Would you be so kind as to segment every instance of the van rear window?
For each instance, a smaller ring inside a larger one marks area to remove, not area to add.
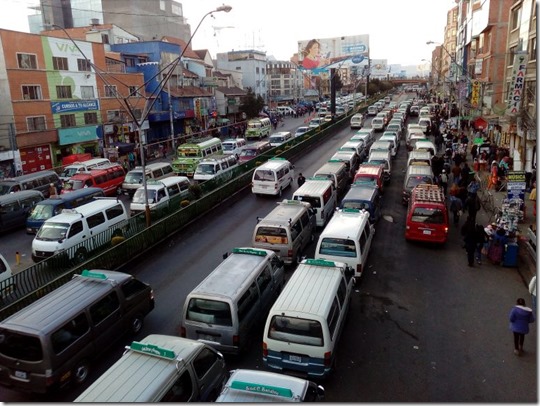
[[[28,361],[41,361],[43,358],[43,353],[41,343],[38,337],[31,336],[20,334],[7,330],[0,330],[0,353],[7,357]]]
[[[276,181],[275,176],[275,172],[270,170],[267,170],[262,169],[255,171],[254,178],[254,180],[259,181],[267,181],[274,182]]]
[[[413,176],[408,179],[406,187],[411,189],[420,184],[433,184],[433,182],[431,178],[427,176]]]
[[[416,207],[413,212],[411,218],[412,222],[422,223],[437,224],[444,224],[444,216],[443,211],[435,208],[420,207]]]
[[[322,327],[319,321],[283,316],[273,316],[270,325],[268,334],[269,338],[285,342],[302,344],[314,346],[323,346],[324,341]]]
[[[356,246],[354,241],[349,239],[329,238],[323,238],[320,245],[319,254],[335,256],[344,257],[356,257],[357,255]]]
[[[255,237],[255,242],[275,244],[288,244],[288,239],[286,229],[279,227],[266,227],[260,226],[257,230]]]
[[[229,304],[225,302],[198,298],[192,298],[189,303],[187,313],[187,320],[219,325],[226,326],[232,326],[232,321],[231,310]]]
[[[312,208],[320,208],[321,206],[320,198],[319,197],[311,196],[294,196],[293,198],[294,200],[298,200],[304,202],[310,203]]]

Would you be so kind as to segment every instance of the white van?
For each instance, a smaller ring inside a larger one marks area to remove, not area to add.
[[[316,177],[307,179],[305,183],[293,193],[292,199],[304,202],[310,203],[312,208],[316,214],[316,225],[323,228],[331,217],[337,205],[337,192],[334,186],[334,182],[325,178],[314,178]]]
[[[213,179],[219,177],[221,181],[225,182],[231,179],[233,175],[232,169],[238,166],[238,162],[236,156],[232,155],[223,155],[218,154],[204,157],[198,164],[195,170],[193,178],[195,182],[201,182]]]
[[[385,183],[389,183],[391,176],[391,155],[390,151],[380,150],[373,150],[370,154],[368,159],[368,163],[373,163],[371,162],[377,163],[384,164],[384,179]]]
[[[253,248],[235,248],[230,255],[197,286],[186,297],[182,312],[180,333],[182,337],[199,340],[223,352],[237,354],[247,346],[253,338],[253,330],[260,325],[261,315],[266,315],[285,283],[283,263],[273,251]]]
[[[288,161],[283,158],[272,158],[255,169],[252,178],[252,194],[259,195],[265,194],[270,195],[282,195],[283,190],[292,184],[294,179],[294,166]]]
[[[361,162],[361,160],[356,151],[352,149],[348,150],[342,150],[340,149],[334,153],[330,159],[332,161],[339,161],[343,162],[346,166],[349,173],[349,178],[353,178]]]
[[[110,160],[105,158],[95,158],[86,161],[80,162],[76,162],[72,164],[66,166],[63,171],[59,175],[60,179],[65,182],[71,177],[79,173],[88,173],[92,169],[101,169],[101,167],[112,165],[111,164]]]
[[[307,402],[324,401],[324,388],[311,381],[292,376],[265,371],[245,369],[237,369],[232,371],[228,381],[225,384],[221,393],[216,400],[216,402],[239,403],[263,403],[276,402],[280,403],[291,402]]]
[[[147,199],[150,210],[167,207],[173,197],[178,196],[182,196],[180,199],[189,197],[189,188],[191,184],[188,178],[184,176],[172,176],[161,180],[149,180],[147,183]],[[130,205],[130,213],[132,216],[145,211],[145,206],[146,204],[143,185],[136,190]]]
[[[123,194],[132,197],[135,192],[143,183],[143,166],[137,166],[126,174],[124,181],[122,184],[122,190]],[[176,174],[175,173],[170,163],[164,162],[158,162],[145,165],[146,180],[147,179],[159,180]]]
[[[375,131],[382,131],[384,130],[386,125],[385,121],[386,120],[382,117],[377,116],[373,118],[371,122],[371,126],[374,130]]]
[[[368,107],[367,111],[367,115],[370,116],[376,116],[378,114],[379,110],[377,106],[373,105],[372,105]]]
[[[335,212],[332,218],[320,235],[315,252],[315,258],[333,261],[343,262],[354,270],[354,274],[355,278],[360,278],[366,265],[367,260],[375,231],[374,227],[369,220],[370,214],[367,210],[347,209],[340,209]]]
[[[75,259],[79,264],[87,259],[90,252],[110,243],[113,236],[122,236],[128,223],[128,214],[122,202],[114,198],[97,198],[99,199],[73,209],[64,209],[61,214],[49,218],[43,224],[32,241],[32,258],[35,263],[57,254],[64,253],[70,259]],[[107,231],[110,235],[99,235]]]
[[[270,136],[268,141],[272,147],[276,147],[281,145],[287,142],[293,138],[291,132],[287,131],[283,131],[281,132],[277,132],[271,135]]]
[[[336,189],[337,195],[338,200],[344,196],[350,185],[351,181],[350,174],[345,163],[341,161],[337,160],[335,161],[331,160],[324,164],[314,173],[314,177],[325,177],[333,181],[334,185]]]
[[[253,232],[252,243],[253,247],[271,250],[277,253],[280,258],[286,264],[299,263],[306,248],[314,239],[314,234],[316,226],[315,214],[309,203],[286,199],[276,204],[278,205],[263,218],[257,218],[258,222]]]
[[[241,151],[242,147],[246,145],[246,140],[242,138],[237,138],[233,139],[228,139],[223,141],[222,144],[222,150],[224,155],[234,155],[238,159],[239,155]]]
[[[322,260],[306,259],[297,267],[269,312],[263,332],[263,362],[266,367],[278,371],[294,371],[310,378],[326,378],[334,367],[337,348],[349,308],[353,283],[352,271],[343,263]]]
[[[350,122],[350,128],[353,129],[359,129],[363,127],[364,123],[364,117],[361,113],[357,113],[352,116]]]
[[[152,334],[140,341],[135,341],[128,346],[120,359],[116,362],[82,393],[76,398],[74,402],[91,403],[127,403],[182,402],[213,402],[222,388],[228,375],[223,355],[204,343],[174,336]]]

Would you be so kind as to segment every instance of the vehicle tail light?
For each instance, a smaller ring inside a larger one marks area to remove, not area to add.
[[[233,338],[233,346],[239,346],[240,341],[240,337],[238,335],[234,335]]]
[[[448,233],[448,227],[445,227],[444,230],[445,233]]]
[[[263,357],[267,357],[268,356],[268,352],[267,345],[263,340],[262,348],[263,346]]]
[[[356,267],[356,273],[361,274],[362,272],[362,265],[360,264],[359,263]]]
[[[293,256],[293,252],[292,250],[288,250],[287,253],[287,257],[292,258]]]
[[[184,326],[181,326],[180,329],[180,336],[185,338],[186,336],[186,330]]]
[[[326,367],[330,367],[331,365],[331,358],[332,354],[329,350],[329,352],[325,352],[324,357],[324,366]]]
[[[154,300],[154,295],[153,290],[150,290],[150,299],[153,300]]]

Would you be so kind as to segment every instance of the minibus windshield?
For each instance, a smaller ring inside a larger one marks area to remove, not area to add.
[[[413,212],[411,217],[411,221],[420,223],[439,224],[444,224],[444,216],[442,210],[434,208],[420,207],[416,207]]]
[[[192,298],[189,302],[187,314],[187,320],[196,321],[211,324],[226,326],[232,326],[232,321],[231,310],[229,304],[225,302],[213,300],[209,300],[200,298]]]
[[[35,220],[45,220],[54,216],[54,210],[55,206],[51,204],[37,204],[32,211],[29,217],[30,219]]]
[[[52,241],[59,240],[65,238],[67,234],[69,229],[69,223],[65,223],[45,222],[39,230],[36,236],[36,239],[41,240],[48,241]]]
[[[275,179],[275,174],[273,171],[269,170],[260,169],[255,172],[254,176],[254,180],[259,181],[268,181],[273,182],[277,179]]]
[[[319,254],[335,256],[344,257],[349,257],[353,258],[357,256],[355,241],[349,239],[331,238],[323,238],[320,245]]]
[[[38,337],[34,337],[17,333],[7,330],[2,329],[0,332],[0,353],[5,356],[10,358],[35,362],[43,360],[43,353],[41,343]]]
[[[303,319],[295,317],[279,316],[273,316],[269,328],[269,338],[281,341],[316,346],[323,346],[324,341],[322,327],[319,321],[313,320]]]

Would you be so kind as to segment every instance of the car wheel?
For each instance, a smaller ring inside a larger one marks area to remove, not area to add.
[[[282,197],[282,191],[283,193],[282,188],[280,188],[278,193],[279,197]]]
[[[84,383],[88,377],[90,372],[90,370],[89,365],[87,360],[82,360],[78,362],[73,370],[73,380],[75,384],[80,385]]]
[[[87,252],[85,248],[81,248],[76,252],[74,260],[75,259],[77,263],[81,263],[85,261],[87,257]]]

